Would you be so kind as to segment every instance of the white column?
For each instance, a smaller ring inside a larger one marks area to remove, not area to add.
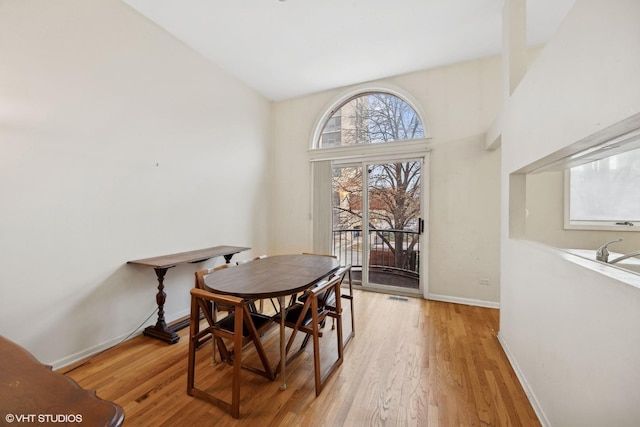
[[[527,16],[526,11],[526,0],[505,0],[503,11],[503,61],[504,93],[505,100],[509,98],[516,88],[526,73],[527,69],[527,61],[526,20]]]
[[[527,71],[526,15],[526,0],[505,0],[502,15],[502,32],[503,36],[502,51],[503,91],[503,106],[502,111],[487,131],[485,137],[486,149],[493,150],[501,147],[502,121],[502,115],[506,108],[509,98],[525,75]]]

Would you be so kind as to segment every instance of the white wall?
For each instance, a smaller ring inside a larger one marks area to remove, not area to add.
[[[606,242],[622,237],[624,241],[611,246],[611,250],[620,253],[628,253],[640,249],[640,234],[631,227],[613,231],[564,229],[564,170],[526,175],[526,206],[527,210],[526,221],[526,239],[537,241],[560,248],[592,249],[595,258],[595,249]]]
[[[432,297],[497,306],[499,296],[499,175],[500,151],[484,151],[484,133],[498,113],[502,99],[501,67],[500,58],[494,57],[372,82],[372,86],[397,88],[411,95],[425,111],[433,140],[431,158],[430,195],[429,291]],[[331,105],[333,101],[355,88],[349,87],[276,103],[274,107],[274,189],[272,193],[272,233],[271,252],[295,252],[311,250],[311,188],[308,155],[315,123]],[[490,286],[478,284],[479,278],[489,278]]]
[[[501,272],[502,278],[500,338],[522,379],[544,423],[553,426],[637,426],[640,422],[640,370],[637,365],[640,358],[640,289],[634,285],[636,278],[616,279],[609,274],[612,267],[605,267],[604,274],[573,263],[553,249],[509,238],[510,221],[517,223],[525,216],[521,209],[509,216],[510,205],[516,206],[525,195],[509,189],[510,174],[587,136],[640,112],[640,28],[637,24],[640,13],[640,3],[634,0],[578,0],[556,35],[543,51],[512,97],[504,116],[502,142],[502,219]]]
[[[154,270],[125,264],[129,260],[223,244],[253,247],[255,255],[266,251],[269,231],[267,224],[271,122],[271,105],[267,100],[229,76],[118,0],[1,0],[0,5],[0,207],[0,333],[26,347],[44,363],[63,364],[116,341],[137,327],[155,307],[156,280]],[[168,270],[166,281],[168,299],[165,308],[167,320],[172,320],[188,312],[188,290],[193,284],[193,272],[199,264]]]

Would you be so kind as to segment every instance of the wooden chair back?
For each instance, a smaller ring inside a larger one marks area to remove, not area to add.
[[[275,375],[269,363],[260,339],[260,333],[273,324],[269,317],[250,312],[246,302],[241,298],[225,295],[215,294],[202,289],[194,288],[191,292],[190,332],[187,391],[189,395],[214,403],[230,413],[235,418],[239,418],[240,369],[243,368],[266,377],[271,380],[275,379]],[[200,389],[195,386],[195,352],[198,346],[207,336],[211,337],[219,350],[222,358],[233,367],[232,396],[230,403]],[[243,365],[242,360],[242,351],[244,346],[250,342],[254,344],[262,364],[262,369]],[[210,305],[223,305],[230,308],[230,313],[223,319],[216,321],[209,309]],[[205,318],[208,326],[201,330],[199,326],[201,315]],[[228,348],[224,340],[230,341],[234,347]]]
[[[349,301],[350,305],[350,313],[351,329],[349,334],[345,338],[344,346],[346,346],[355,335],[355,324],[354,301],[351,273],[352,265],[346,265],[335,272],[332,277],[339,277],[341,286],[340,287],[341,290],[339,294],[341,298]],[[342,288],[345,284],[345,280],[348,275],[347,283],[348,293],[342,293]],[[327,303],[330,309],[335,309],[335,302],[330,300]]]
[[[298,303],[288,308],[285,317],[285,325],[293,329],[286,346],[285,352],[288,356],[298,331],[307,334],[299,350],[287,359],[287,363],[303,352],[309,337],[313,340],[315,382],[316,396],[319,396],[327,380],[343,362],[342,312],[340,297],[335,299],[335,307],[329,308],[327,301],[332,294],[339,295],[341,279],[338,275],[329,280],[322,282],[310,290],[303,304]],[[322,376],[320,349],[321,325],[328,316],[334,318],[338,324],[336,332],[338,356],[326,373]]]
[[[232,267],[234,264],[223,264],[216,267],[205,269],[200,270],[195,272],[195,288],[206,290],[204,280],[206,276],[220,270]]]
[[[253,261],[266,258],[268,256],[266,255],[261,255],[254,258],[244,260],[240,260],[236,262],[236,265],[239,265],[247,263]]]
[[[216,267],[200,270],[195,272],[195,283],[194,288],[206,290],[205,283],[204,281],[206,276],[220,270],[234,266],[231,264],[223,264]],[[214,322],[217,321],[217,312],[228,312],[232,309],[225,304],[215,303],[209,301],[205,303],[208,308],[207,312],[210,312]],[[213,363],[216,364],[216,344],[214,340],[213,345]],[[210,336],[206,336],[198,343],[198,347],[208,340]]]
[[[240,388],[240,377],[242,342],[243,316],[235,316],[233,330],[224,332],[224,336],[233,340],[236,351],[236,359],[233,364],[231,403],[196,387],[195,382],[196,371],[195,354],[198,344],[207,336],[211,336],[212,340],[216,340],[215,321],[210,310],[210,305],[218,303],[233,307],[239,313],[243,311],[244,300],[236,297],[213,294],[202,289],[194,288],[191,293],[190,334],[188,361],[187,394],[204,400],[217,405],[229,413],[235,418],[239,418]],[[200,331],[199,325],[201,314],[205,317],[209,326]],[[221,335],[221,331],[216,332]]]

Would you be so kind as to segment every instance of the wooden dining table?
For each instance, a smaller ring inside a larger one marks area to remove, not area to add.
[[[205,287],[212,292],[240,297],[247,300],[277,298],[279,303],[280,312],[285,313],[285,298],[308,289],[337,270],[340,265],[338,260],[329,256],[298,254],[270,256],[239,265],[237,267],[220,270],[205,277]],[[280,360],[281,390],[286,390],[286,381],[285,366],[286,362],[285,345],[285,329],[284,316],[280,316]]]

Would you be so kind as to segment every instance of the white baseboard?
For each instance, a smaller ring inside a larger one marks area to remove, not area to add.
[[[80,361],[91,356],[95,355],[116,345],[128,338],[126,337],[132,338],[142,333],[142,328],[141,328],[132,334],[130,333],[125,334],[103,343],[89,348],[55,361],[50,364],[53,370],[57,370],[65,367]]]
[[[108,341],[81,351],[50,363],[54,371],[65,367],[99,353],[121,343],[126,340],[130,339],[141,334],[147,325],[145,324],[133,331],[122,335]],[[171,319],[167,319],[167,324],[190,314],[190,309],[185,309],[171,316]]]
[[[499,302],[481,300],[442,295],[429,293],[427,296],[427,299],[436,301],[454,303],[487,308],[499,309],[500,307]]]
[[[503,336],[499,331],[497,337],[508,359],[528,398],[539,420],[543,427],[551,427],[551,424],[547,418],[534,393],[527,381],[526,378],[518,365],[510,349]]]

